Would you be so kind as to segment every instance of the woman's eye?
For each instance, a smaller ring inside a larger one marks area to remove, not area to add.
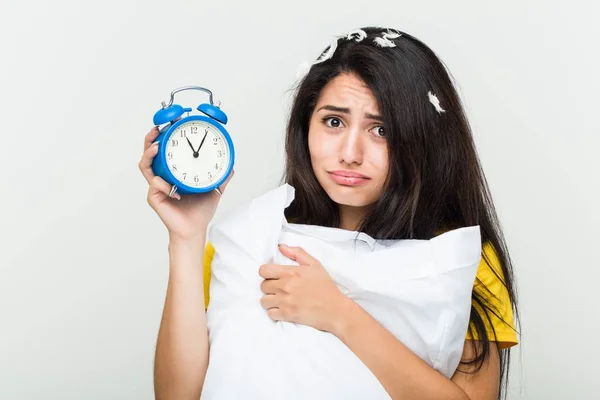
[[[338,118],[332,117],[328,117],[324,119],[326,125],[330,127],[336,128],[341,126],[341,122]]]
[[[376,127],[376,134],[381,137],[385,137],[384,127],[382,126],[378,126],[380,127]]]

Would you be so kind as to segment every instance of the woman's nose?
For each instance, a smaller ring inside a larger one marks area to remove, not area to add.
[[[364,146],[362,142],[364,140],[362,136],[358,130],[354,129],[349,129],[341,136],[340,151],[339,158],[341,162],[348,164],[356,164],[360,165],[363,161],[363,152]]]

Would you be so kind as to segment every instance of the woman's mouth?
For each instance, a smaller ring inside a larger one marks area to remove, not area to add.
[[[349,186],[358,186],[363,185],[371,179],[363,175],[355,172],[349,171],[337,170],[339,171],[334,171],[328,172],[332,180],[336,183],[340,185]]]

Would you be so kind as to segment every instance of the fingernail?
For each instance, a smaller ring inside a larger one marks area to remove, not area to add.
[[[152,146],[155,147],[157,147],[159,143],[159,141],[155,141],[157,142],[154,142]]]

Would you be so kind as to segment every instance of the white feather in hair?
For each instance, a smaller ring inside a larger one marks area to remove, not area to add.
[[[375,44],[381,47],[395,47],[396,45],[391,39],[395,39],[401,36],[401,34],[396,33],[388,30],[388,31],[382,34],[382,37],[378,37],[374,38],[374,40]]]
[[[434,95],[430,90],[428,93],[429,100],[434,106],[438,113],[444,113],[445,111],[440,105],[439,99],[438,99],[436,95]]]
[[[379,46],[380,47],[394,47],[396,46],[395,43],[388,39],[383,37],[375,37],[374,40],[375,44]]]
[[[363,40],[367,35],[365,31],[361,29],[357,29],[349,33],[346,38],[348,40],[355,40],[355,42],[359,42]]]
[[[321,55],[313,64],[317,64],[325,61],[331,58],[337,48],[339,38],[336,38],[330,45],[326,52]]]
[[[391,32],[389,29],[384,35],[383,33],[383,37],[389,39],[395,39],[401,36],[402,35],[396,32]]]
[[[319,56],[318,59],[311,64],[305,61],[298,66],[296,73],[296,78],[300,79],[307,75],[313,65],[323,62],[333,57],[334,54],[337,49],[339,39],[345,36],[337,37],[329,46],[326,51]],[[378,37],[374,38],[374,43],[381,47],[394,47],[397,45],[390,39],[395,39],[401,36],[398,32],[393,32],[388,29],[386,32],[382,32],[382,37]],[[355,42],[359,42],[363,40],[367,37],[367,33],[361,29],[357,29],[345,35],[346,40],[354,40]]]

